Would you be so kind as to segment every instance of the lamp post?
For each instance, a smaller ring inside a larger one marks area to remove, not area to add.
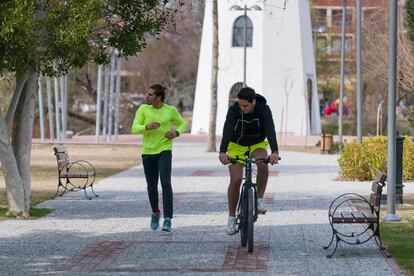
[[[398,19],[398,1],[390,0],[389,6],[390,8],[390,23],[389,38],[390,42],[389,53],[389,71],[388,94],[388,122],[387,133],[388,137],[387,148],[387,190],[387,214],[383,219],[386,221],[400,221],[400,217],[395,214],[396,194],[396,124],[395,111],[396,103],[397,81],[397,49]]]
[[[327,30],[326,26],[320,26],[320,27],[312,29],[313,36],[314,48],[315,64],[316,66],[317,55],[318,51],[317,50],[317,34],[320,33],[325,33]]]
[[[362,103],[363,99],[362,95],[363,91],[362,84],[362,69],[361,48],[361,44],[362,36],[361,38],[362,18],[362,0],[357,0],[357,20],[356,51],[356,60],[357,82],[357,143],[362,145],[362,114],[363,110]]]
[[[230,11],[244,11],[244,16],[243,43],[243,87],[246,87],[246,59],[247,53],[246,55],[247,41],[247,11],[261,11],[262,9],[259,5],[254,5],[249,8],[245,4],[243,8],[241,6],[237,5],[233,5],[232,7],[231,5]]]
[[[343,105],[344,89],[344,85],[345,63],[345,43],[346,35],[345,37],[346,29],[346,0],[342,0],[342,23],[341,46],[340,79],[340,86],[339,107],[338,132],[338,142],[341,147],[343,143]]]

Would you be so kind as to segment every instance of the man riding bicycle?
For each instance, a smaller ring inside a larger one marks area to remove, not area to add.
[[[243,157],[247,151],[251,156],[259,159],[268,157],[267,150],[269,145],[271,149],[271,153],[269,157],[269,161],[272,165],[278,163],[278,147],[272,114],[265,98],[257,93],[251,87],[243,87],[238,94],[238,101],[231,106],[228,111],[223,129],[223,135],[220,147],[219,160],[224,165],[229,163],[229,158]],[[230,236],[236,233],[236,219],[235,214],[240,192],[240,187],[243,177],[243,164],[238,163],[229,165],[230,179],[230,183],[228,189],[228,201],[229,215],[227,228],[227,232]],[[263,199],[269,175],[268,169],[268,165],[259,161],[257,164],[257,177],[258,213],[265,214],[267,211]]]

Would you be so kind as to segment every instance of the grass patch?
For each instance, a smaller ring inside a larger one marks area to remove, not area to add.
[[[86,160],[92,163],[96,170],[95,182],[133,167],[139,165],[141,161],[140,154],[140,148],[136,145],[90,144],[85,145],[79,144],[66,144],[65,146],[69,154],[70,161],[81,160]],[[33,145],[31,155],[31,202],[33,206],[54,197],[57,187],[57,165],[56,158],[53,151],[53,145],[45,144]],[[5,183],[1,166],[0,168],[0,208],[6,208],[7,204],[7,198],[5,190]],[[0,212],[0,219],[10,218],[6,216],[7,209]],[[43,212],[40,208],[33,208],[33,216]]]
[[[395,223],[389,223],[381,222],[381,238],[386,248],[395,259],[400,268],[408,275],[414,276],[414,195],[408,195],[404,194],[404,205],[397,205],[396,213],[401,217],[401,222]],[[385,208],[383,214],[386,211]]]
[[[52,209],[46,208],[31,208],[30,210],[31,214],[30,218],[33,219],[38,219],[43,217],[47,215],[53,211]],[[0,208],[0,220],[3,219],[15,219],[18,217],[8,212],[8,208],[3,206],[1,207]]]

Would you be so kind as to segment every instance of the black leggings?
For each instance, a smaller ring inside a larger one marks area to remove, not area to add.
[[[158,154],[142,154],[142,158],[145,176],[146,177],[148,194],[152,210],[155,214],[159,209],[158,204],[158,177],[161,181],[162,191],[164,218],[166,217],[173,218],[173,195],[171,183],[171,177],[172,157],[171,150],[162,151],[162,152]]]

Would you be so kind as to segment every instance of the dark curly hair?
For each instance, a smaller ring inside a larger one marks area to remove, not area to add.
[[[164,102],[165,98],[165,92],[166,88],[163,86],[159,84],[154,84],[150,86],[150,89],[154,91],[156,96],[157,96],[161,97],[161,101]]]
[[[246,100],[251,103],[252,103],[255,98],[256,98],[256,94],[254,89],[249,87],[243,87],[239,92],[237,96],[239,100],[240,99]]]

